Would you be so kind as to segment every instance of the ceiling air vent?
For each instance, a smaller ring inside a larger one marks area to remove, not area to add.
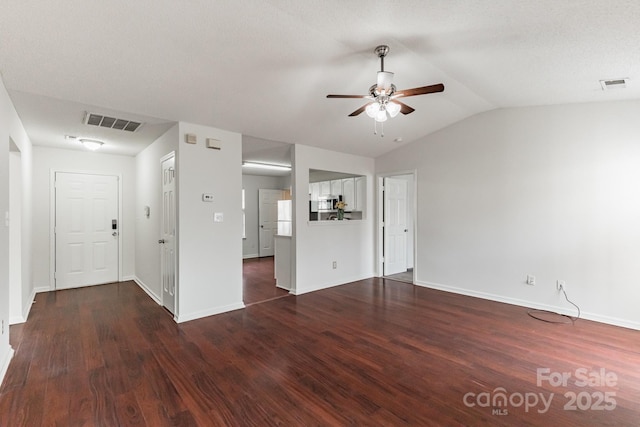
[[[142,122],[131,121],[129,120],[116,118],[93,113],[86,112],[84,123],[88,125],[96,126],[131,132],[134,132],[142,126]]]
[[[601,83],[602,90],[621,89],[627,88],[628,80],[627,78],[622,78],[620,79],[604,80],[600,80],[600,85]]]

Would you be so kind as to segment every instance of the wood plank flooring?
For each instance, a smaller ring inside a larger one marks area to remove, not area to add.
[[[261,258],[252,258],[243,260],[243,302],[248,305],[289,295],[288,291],[276,287],[276,282],[274,278],[274,257],[263,257]]]
[[[640,332],[581,320],[572,325],[551,325],[528,317],[524,308],[451,294],[384,279],[370,279],[304,295],[276,299],[239,310],[178,325],[133,282],[38,294],[27,323],[10,329],[16,352],[0,390],[0,426],[285,426],[406,425],[429,426],[531,425],[548,426],[638,426],[640,418]],[[599,373],[601,369],[618,376],[608,384],[579,387],[575,373],[581,368]],[[545,380],[538,386],[536,374],[538,368],[549,368],[549,374],[568,372],[572,375],[565,386]],[[542,403],[533,404],[533,395],[552,400],[546,412]],[[565,409],[572,396],[564,393],[576,393],[578,409]],[[502,391],[507,398],[505,405],[494,399]],[[598,399],[607,392],[608,405]],[[525,398],[533,405],[525,409]]]

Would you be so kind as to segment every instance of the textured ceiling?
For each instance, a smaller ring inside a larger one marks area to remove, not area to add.
[[[178,120],[213,126],[267,140],[304,144],[375,157],[478,112],[506,107],[640,98],[640,30],[640,2],[617,0],[489,0],[485,1],[415,0],[396,1],[354,0],[263,0],[238,1],[112,0],[107,4],[84,0],[38,1],[0,0],[0,72],[34,145],[49,145],[77,120],[78,111],[88,106],[129,116],[155,117],[159,127]],[[385,137],[373,136],[373,120],[363,115],[354,118],[346,116],[364,103],[357,99],[325,99],[327,93],[364,94],[374,81],[380,65],[372,50],[380,43],[391,47],[384,68],[395,73],[394,84],[401,89],[443,82],[446,92],[405,99],[417,111],[385,122]],[[627,89],[602,92],[599,79],[631,78]],[[57,101],[56,114],[46,121],[47,108]]]

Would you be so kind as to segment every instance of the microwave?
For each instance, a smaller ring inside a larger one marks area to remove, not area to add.
[[[318,199],[318,211],[336,210],[335,206],[339,199],[337,197],[333,196],[323,196]]]

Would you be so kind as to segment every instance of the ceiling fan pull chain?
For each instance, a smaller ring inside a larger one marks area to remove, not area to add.
[[[374,135],[377,135],[377,121],[374,120]]]
[[[385,123],[381,122],[381,137],[384,137],[384,124]]]

